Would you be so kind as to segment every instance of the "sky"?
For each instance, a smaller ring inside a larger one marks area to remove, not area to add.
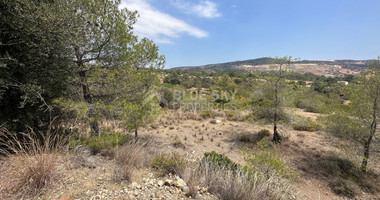
[[[349,59],[373,59],[380,56],[380,0],[375,0],[122,0],[121,7],[131,10],[137,10],[139,14],[138,20],[134,27],[134,31],[140,38],[146,37],[154,41],[166,59],[166,68],[201,65],[258,58],[263,57],[290,56],[306,60]]]

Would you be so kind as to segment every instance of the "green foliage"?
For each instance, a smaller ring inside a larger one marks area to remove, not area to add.
[[[156,169],[159,172],[163,175],[170,174],[168,173],[174,174],[181,173],[183,169],[184,170],[187,165],[187,161],[178,153],[174,152],[170,153],[162,153],[152,159],[152,168]]]
[[[201,112],[200,111],[200,115],[203,119],[212,118],[216,116],[216,113],[214,111],[210,110],[206,110]]]
[[[272,85],[275,83],[265,83],[267,84],[256,85],[257,88],[251,96],[251,104],[253,119],[261,119],[268,123],[272,123],[274,119],[275,112],[277,112],[277,120],[281,122],[285,123],[289,122],[289,116],[285,113],[284,108],[285,105],[289,104],[289,98],[291,95],[289,94],[290,90],[286,85],[278,85],[279,89],[278,90],[278,94],[284,97],[279,98],[277,104],[277,109],[275,106],[275,87]]]
[[[166,87],[162,87],[158,89],[158,93],[159,92],[161,96],[160,101],[160,106],[163,107],[169,107],[171,103],[173,100],[173,92],[170,88]]]
[[[263,129],[259,131],[258,134],[258,135],[260,139],[261,140],[266,137],[269,137],[270,135],[270,131],[266,129]]]
[[[309,118],[303,119],[305,118],[299,117],[292,125],[294,130],[303,131],[314,132],[318,130],[319,129],[319,125],[315,122]]]
[[[48,1],[6,0],[0,2],[0,16],[1,20],[0,27],[0,101],[0,124],[5,126],[11,131],[25,131],[27,125],[37,130],[47,129],[50,118],[49,113],[54,117],[60,115],[59,110],[51,107],[52,102],[55,98],[64,97],[69,90],[68,78],[69,80],[72,76],[73,63],[68,42],[71,36],[70,28],[71,20],[70,14],[73,10],[69,2],[65,1],[56,2]]]
[[[241,136],[239,140],[241,142],[250,142],[250,140],[248,136],[244,134],[244,135]]]
[[[173,142],[173,146],[177,148],[185,148],[185,144],[180,140],[178,139]]]
[[[104,132],[99,136],[92,136],[85,138],[87,137],[77,136],[72,136],[69,140],[69,147],[73,147],[81,145],[86,146],[91,148],[94,154],[98,153],[104,150],[109,150],[112,148],[123,144],[129,140],[128,136],[118,132]]]
[[[24,129],[26,124],[35,128],[46,125],[48,121],[56,116],[65,116],[70,120],[81,119],[80,123],[91,125],[92,131],[98,129],[97,121],[110,118],[128,120],[128,129],[134,129],[145,124],[153,109],[149,109],[156,103],[151,103],[152,98],[147,98],[152,92],[158,81],[158,76],[156,70],[162,68],[164,61],[164,57],[158,54],[158,48],[152,41],[145,38],[140,40],[132,31],[138,13],[119,8],[120,0],[90,1],[37,1],[17,0],[13,1],[5,0],[0,3],[1,26],[0,63],[0,106],[3,112],[0,113],[0,124],[5,124],[8,128]],[[59,109],[52,108],[52,103],[56,98],[61,98],[55,103],[69,113],[62,114]],[[132,113],[137,119],[124,118]],[[86,117],[76,115],[82,115],[83,110],[87,110]],[[82,109],[85,104],[88,109]]]
[[[258,144],[258,150],[253,150],[247,149],[243,150],[244,155],[244,159],[246,163],[246,169],[257,172],[264,175],[268,177],[275,173],[280,176],[292,179],[294,179],[298,176],[296,172],[278,156],[274,152],[272,143],[268,141],[268,138],[263,138]]]
[[[357,180],[360,176],[360,173],[354,163],[347,159],[344,159],[334,155],[333,155],[331,156],[330,156],[325,159],[320,163],[322,168],[331,175],[333,175],[341,178]]]
[[[336,111],[335,113],[328,115],[319,117],[318,120],[323,124],[326,131],[330,133],[335,136],[344,140],[348,140],[359,141],[363,139],[366,134],[366,131],[368,131],[368,127],[364,126],[361,122],[354,118],[353,118],[346,114],[348,113],[340,111]]]
[[[204,157],[202,158],[202,162],[206,162],[215,166],[225,169],[233,171],[235,171],[241,168],[242,167],[238,164],[229,159],[228,157],[223,154],[220,154],[214,151],[210,152],[206,152],[204,153]]]
[[[359,189],[357,185],[353,182],[349,180],[342,179],[338,179],[338,180],[331,183],[329,185],[333,192],[339,195],[344,196],[349,198],[353,198],[354,197],[359,193]]]
[[[296,95],[295,103],[295,107],[305,109],[306,112],[322,113],[326,113],[333,108],[339,107],[341,103],[341,102],[340,98],[336,95],[332,94],[328,95],[317,92],[308,88],[306,88],[302,90]]]
[[[226,111],[226,116],[228,120],[233,121],[241,121],[243,118],[240,113],[239,111],[228,111],[227,113]]]

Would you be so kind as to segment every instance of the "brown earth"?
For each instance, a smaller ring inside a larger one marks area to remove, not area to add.
[[[226,155],[236,162],[244,164],[244,159],[240,149],[246,147],[254,147],[260,130],[265,129],[271,130],[273,126],[255,122],[228,121],[225,117],[217,117],[213,119],[204,119],[200,120],[198,115],[174,112],[167,112],[154,124],[139,131],[139,135],[141,139],[152,141],[154,150],[158,152],[178,152],[189,159],[201,159],[205,152],[215,151]],[[112,174],[115,167],[114,161],[105,155],[92,156],[88,154],[83,154],[80,161],[70,158],[61,165],[60,170],[61,178],[50,187],[43,190],[43,194],[32,199],[60,199],[64,200],[75,199],[189,199],[182,190],[174,186],[162,185],[158,183],[174,177],[160,177],[151,169],[147,168],[138,170],[133,176],[131,182],[113,182]],[[300,178],[294,185],[295,198],[309,200],[320,199],[347,199],[333,193],[328,185],[330,178],[329,173],[320,167],[319,162],[324,158],[332,154],[345,156],[345,151],[342,150],[342,142],[320,131],[310,132],[296,131],[287,126],[280,126],[280,132],[285,139],[282,144],[275,147],[277,153],[300,174]],[[318,114],[305,112],[299,109],[291,109],[290,112],[315,120]],[[362,192],[354,199],[380,199],[380,195]],[[369,168],[376,173],[380,173],[380,167],[376,159],[370,161]],[[196,199],[216,199],[216,197],[206,192],[199,195]],[[242,142],[238,139],[243,135],[247,136],[251,142]],[[176,141],[181,141],[185,147],[176,147],[172,144]],[[360,156],[353,159],[360,163]],[[372,155],[378,159],[380,155]]]

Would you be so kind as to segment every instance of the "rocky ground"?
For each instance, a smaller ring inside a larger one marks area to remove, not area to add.
[[[194,192],[190,190],[182,179],[174,175],[160,176],[153,168],[146,167],[136,170],[133,174],[130,181],[115,181],[114,177],[116,164],[113,156],[105,154],[91,155],[87,150],[82,150],[63,159],[56,179],[50,187],[44,189],[40,195],[30,198],[35,199],[57,199],[61,200],[90,199],[116,199],[125,200],[139,199],[143,200],[150,199],[219,199],[214,195],[208,193],[206,188],[196,188]],[[162,152],[178,152],[188,159],[193,160],[202,158],[204,152],[214,151],[225,154],[234,161],[244,165],[244,159],[240,149],[246,147],[250,147],[255,144],[238,141],[243,134],[249,137],[251,141],[255,141],[258,132],[262,129],[271,129],[271,125],[236,121],[229,121],[222,117],[217,117],[216,121],[208,120],[200,120],[184,116],[165,116],[155,124],[139,131],[140,137],[145,140],[150,140],[155,153]],[[291,127],[281,126],[280,130],[286,140],[275,151],[300,174],[300,178],[294,185],[294,194],[296,198],[309,200],[320,199],[332,200],[347,199],[337,195],[330,189],[328,176],[320,175],[327,172],[319,167],[320,161],[333,153],[342,153],[339,142],[322,132],[314,132],[294,131]],[[380,199],[380,196],[363,191],[354,199]],[[316,114],[303,112],[302,110],[295,110],[294,113],[316,119]],[[380,166],[376,160],[371,160],[369,166],[371,170],[378,171]],[[176,141],[181,141],[183,145],[175,145]],[[374,159],[379,157],[374,155]]]
[[[80,161],[76,160],[63,163],[59,170],[60,177],[57,177],[57,181],[51,187],[44,189],[42,193],[38,196],[26,198],[39,199],[57,199],[61,200],[100,199],[131,200],[160,200],[173,199],[177,200],[194,199],[202,199],[211,200],[218,199],[214,196],[207,192],[206,188],[197,188],[194,197],[188,195],[190,190],[184,180],[177,176],[173,175],[160,176],[153,170],[147,168],[136,171],[133,175],[132,180],[128,182],[124,181],[115,181],[113,175],[113,170],[116,167],[113,161],[99,155],[95,156],[86,155],[82,155]]]

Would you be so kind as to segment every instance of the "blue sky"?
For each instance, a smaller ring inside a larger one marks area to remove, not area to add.
[[[303,59],[373,59],[380,56],[380,0],[218,0],[122,0],[122,7],[126,7],[131,10],[138,10],[140,17],[135,27],[135,33],[142,37],[146,37],[153,40],[160,48],[160,53],[165,55],[167,68],[180,66],[199,65],[249,59],[263,57],[285,56],[287,55]]]

